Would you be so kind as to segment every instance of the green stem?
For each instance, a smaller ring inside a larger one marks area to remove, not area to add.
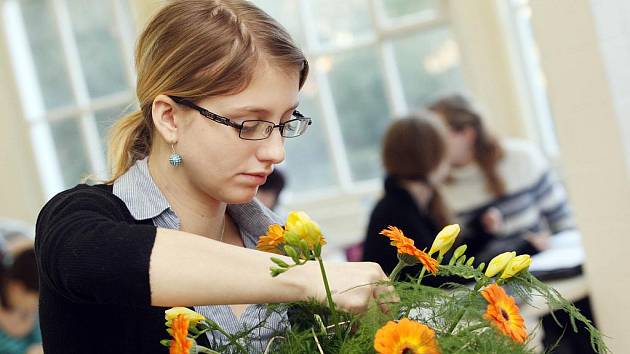
[[[466,310],[465,306],[463,309],[461,309],[456,318],[458,319],[451,325],[451,326],[448,330],[449,335],[450,333],[451,335],[463,317],[464,317]],[[468,298],[466,302],[466,304],[470,302],[475,294],[477,294],[482,285],[482,283],[478,281],[475,285],[473,291],[468,294]]]
[[[418,278],[417,283],[417,285],[420,285],[423,278],[426,272],[426,268],[423,266]]]
[[[423,266],[423,267],[417,281],[417,285],[420,285],[424,276],[426,272],[426,267]],[[443,259],[443,255],[439,255],[437,259],[439,265],[441,263]]]
[[[197,353],[212,354],[219,354],[219,352],[217,352],[208,348],[201,346],[197,345],[196,347]]]
[[[399,260],[398,264],[395,267],[391,273],[389,277],[390,281],[395,282],[401,270],[406,266],[403,262]]]
[[[338,338],[340,340],[342,339],[341,332],[339,327],[339,323],[338,316],[333,300],[324,266],[323,261],[321,257],[315,257],[319,263],[322,276],[326,292],[328,303],[331,313],[332,317],[335,327],[335,331]]]
[[[447,332],[451,335],[463,317],[466,311],[465,307],[464,309],[460,310],[460,311],[457,316],[457,319],[451,326],[448,330]]]
[[[486,328],[488,327],[488,325],[484,323],[480,323],[474,326],[467,327],[465,330],[468,332],[472,332],[479,329]]]

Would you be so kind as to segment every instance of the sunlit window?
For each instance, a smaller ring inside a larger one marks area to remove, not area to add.
[[[382,173],[379,154],[381,138],[391,119],[416,109],[440,95],[463,90],[458,46],[449,29],[449,20],[444,1],[430,0],[254,0],[256,4],[266,10],[289,30],[308,56],[313,70],[302,92],[300,111],[312,117],[315,122],[303,137],[287,141],[287,159],[282,168],[288,173],[289,187],[293,195],[325,190],[348,191],[380,180]],[[48,196],[79,183],[83,176],[90,175],[106,178],[105,135],[112,123],[125,112],[133,109],[135,75],[132,64],[133,46],[136,37],[127,0],[4,0],[2,13],[23,106],[30,125],[31,136],[43,186]]]

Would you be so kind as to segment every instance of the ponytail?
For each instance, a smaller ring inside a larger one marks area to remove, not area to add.
[[[141,160],[149,154],[152,138],[150,125],[148,124],[143,111],[138,110],[118,120],[112,127],[109,135],[108,148],[108,160],[111,167],[111,177],[106,183],[112,183],[126,172],[137,160]]]
[[[427,209],[431,219],[435,221],[439,228],[442,228],[453,222],[452,221],[453,217],[444,200],[438,188],[431,186],[433,190],[433,195],[430,201]]]

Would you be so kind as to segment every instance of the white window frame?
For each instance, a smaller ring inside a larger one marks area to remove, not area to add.
[[[533,35],[530,20],[522,18],[519,14],[531,12],[529,0],[509,0],[502,2],[498,2],[500,16],[503,20],[503,26],[509,39],[507,43],[510,54],[512,71],[516,78],[517,90],[522,101],[520,105],[525,112],[525,124],[528,136],[539,144],[546,156],[554,163],[559,163],[560,154],[559,145],[555,131],[554,119],[552,114],[547,91],[545,78],[537,54],[537,47]]]
[[[441,1],[436,9],[401,17],[391,23],[386,17],[382,0],[368,0],[369,11],[374,33],[358,38],[351,43],[321,46],[318,42],[316,25],[311,15],[310,8],[313,4],[312,0],[297,0],[302,32],[305,36],[305,42],[302,48],[311,64],[311,75],[318,88],[318,101],[322,114],[319,120],[324,126],[325,139],[329,146],[329,159],[333,166],[337,185],[307,192],[287,193],[283,197],[284,202],[291,204],[309,203],[341,196],[355,196],[359,198],[373,195],[381,190],[382,182],[380,178],[361,181],[352,181],[350,165],[327,72],[318,64],[320,58],[341,54],[368,47],[376,47],[383,75],[385,96],[391,110],[390,119],[409,113],[410,109],[405,99],[404,90],[399,74],[392,44],[394,40],[449,25],[448,0]]]
[[[101,145],[94,114],[100,110],[117,107],[134,101],[135,72],[133,66],[133,49],[136,31],[129,23],[129,17],[124,0],[110,0],[114,6],[114,17],[123,58],[129,61],[125,65],[129,90],[95,99],[90,99],[72,27],[66,0],[46,0],[52,9],[72,92],[75,102],[69,106],[46,110],[37,78],[33,59],[21,14],[19,0],[4,0],[2,8],[10,53],[26,118],[30,125],[30,133],[40,178],[46,199],[63,189],[64,183],[50,126],[54,122],[79,117],[79,125],[90,168],[97,178],[108,178],[104,149]],[[329,160],[333,166],[337,185],[309,192],[289,194],[288,200],[302,202],[340,195],[357,195],[372,194],[381,189],[381,181],[377,179],[357,182],[352,180],[349,162],[327,73],[317,63],[320,58],[372,46],[377,47],[384,83],[384,91],[393,117],[403,115],[409,111],[396,64],[392,40],[449,25],[447,0],[442,1],[436,10],[402,17],[391,23],[385,17],[382,0],[368,0],[369,10],[374,32],[351,43],[332,46],[320,46],[317,41],[315,24],[308,9],[313,3],[309,0],[297,0],[302,29],[306,37],[304,50],[312,65],[312,74],[319,91],[317,102],[321,109],[325,138],[330,147]]]
[[[129,17],[125,0],[110,0],[113,6],[114,16],[122,57],[128,60],[124,64],[129,89],[124,91],[94,99],[90,98],[77,47],[66,0],[45,0],[52,10],[55,26],[62,48],[63,57],[74,101],[72,105],[46,110],[41,89],[37,80],[34,61],[21,11],[19,0],[3,0],[1,9],[12,63],[15,74],[21,102],[26,119],[29,123],[31,140],[38,172],[46,200],[64,188],[62,168],[57,158],[56,148],[50,127],[51,123],[78,117],[82,142],[85,149],[91,171],[94,171],[95,177],[103,179],[108,177],[108,170],[104,152],[94,116],[97,111],[121,106],[134,101],[135,72],[133,65],[133,49],[135,33]]]

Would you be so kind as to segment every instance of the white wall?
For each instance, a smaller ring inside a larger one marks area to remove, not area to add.
[[[626,166],[627,156],[625,146],[629,137],[622,132],[628,116],[620,102],[630,94],[629,81],[623,82],[629,60],[623,58],[628,52],[630,37],[626,36],[629,13],[620,14],[622,4],[627,7],[627,1],[550,0],[533,0],[533,25],[548,83],[548,90],[558,130],[560,147],[568,189],[580,229],[584,236],[584,244],[587,257],[586,270],[598,324],[605,335],[609,336],[608,342],[613,353],[626,353],[630,347],[630,307],[627,303],[630,292],[630,269],[627,264],[630,245],[630,179]],[[615,26],[626,26],[624,32]]]
[[[43,197],[31,148],[28,127],[20,108],[21,103],[17,93],[5,37],[2,31],[4,27],[0,21],[0,108],[0,168],[0,218],[7,218],[18,219],[34,225],[37,213],[43,202]]]
[[[625,151],[627,169],[630,174],[630,53],[630,2],[626,0],[609,0],[605,1],[591,1],[591,7],[593,11],[600,50],[602,55],[606,74],[608,80],[619,127],[619,132]]]

